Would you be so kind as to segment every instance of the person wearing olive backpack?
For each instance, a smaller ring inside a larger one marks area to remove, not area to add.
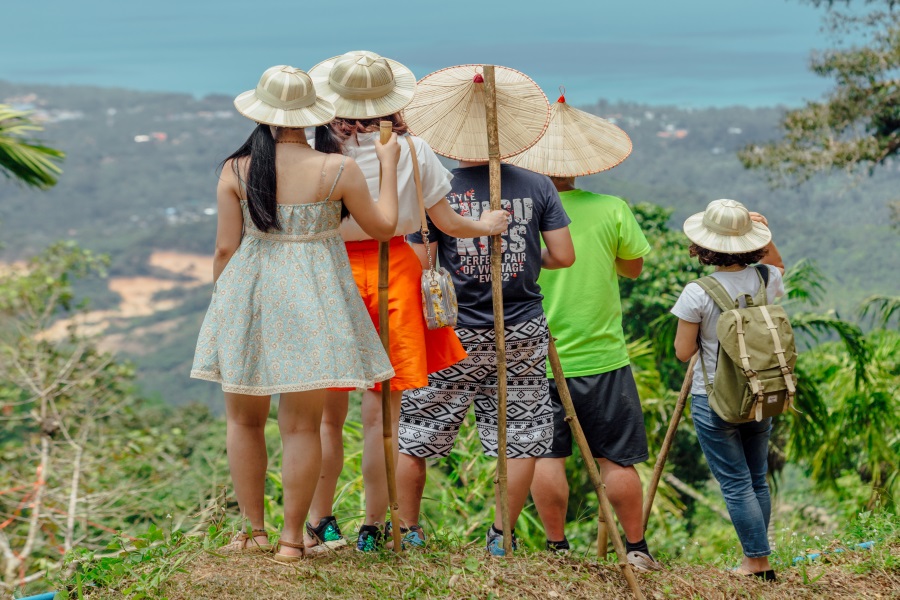
[[[716,375],[718,346],[717,325],[723,312],[706,289],[709,282],[700,281],[687,284],[671,311],[679,320],[674,346],[678,359],[687,361],[700,350],[701,366],[694,369],[691,412],[698,439],[707,462],[721,489],[744,554],[742,564],[734,572],[771,581],[776,578],[768,558],[771,552],[767,534],[771,510],[771,498],[766,478],[768,447],[772,417],[737,423],[728,422],[712,408],[709,396]],[[784,266],[764,217],[734,200],[715,200],[709,204],[706,211],[694,215],[685,221],[684,230],[691,243],[689,254],[698,258],[701,264],[715,266],[714,285],[721,288],[742,307],[747,305],[747,298],[763,298],[763,303],[785,294],[782,278]]]

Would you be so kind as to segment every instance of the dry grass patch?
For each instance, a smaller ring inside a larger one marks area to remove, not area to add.
[[[365,555],[349,550],[291,565],[280,564],[263,555],[222,556],[206,551],[184,565],[185,571],[174,575],[158,590],[159,596],[173,600],[207,598],[216,600],[358,598],[486,598],[569,599],[626,598],[631,596],[618,567],[584,558],[560,558],[541,553],[524,552],[509,560],[488,558],[480,548],[460,551],[410,552],[399,558],[388,553]],[[674,565],[662,572],[638,575],[646,598],[762,598],[792,600],[831,598],[900,598],[900,571],[897,567],[900,548],[883,548],[876,562],[869,552],[842,553],[802,569],[796,567],[779,571],[779,582],[770,584],[700,565]],[[121,593],[96,593],[86,596],[92,599],[122,597]],[[871,563],[883,563],[880,569]]]

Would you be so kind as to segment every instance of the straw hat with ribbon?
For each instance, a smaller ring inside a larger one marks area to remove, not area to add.
[[[485,161],[489,159],[483,87],[482,67],[478,65],[462,65],[444,69],[430,74],[420,79],[414,100],[404,111],[404,119],[412,132],[426,141],[436,153],[453,159],[465,161]],[[545,131],[549,118],[549,103],[537,84],[521,72],[498,65],[495,69],[497,116],[499,135],[500,158],[506,158],[519,153],[533,145]]]
[[[271,67],[264,72],[256,88],[245,92],[235,98],[234,104],[239,113],[252,120],[263,124],[291,128],[302,128],[324,124],[333,120],[335,116],[334,105],[318,96],[310,76],[303,71],[290,66],[279,65]]]
[[[703,248],[717,252],[732,254],[752,252],[766,246],[773,239],[770,230],[761,223],[751,220],[749,212],[744,205],[737,201],[728,199],[721,199],[710,202],[705,211],[691,216],[685,221],[683,229],[690,241]]]
[[[351,119],[369,119],[387,116],[399,112],[411,102],[416,90],[416,80],[412,72],[402,64],[369,51],[351,51],[340,56],[332,57],[314,66],[309,73],[320,95],[334,104],[337,117]]]
[[[536,144],[524,152],[510,158],[509,163],[553,177],[567,178],[583,176],[611,169],[626,159],[632,151],[632,142],[623,130],[604,119],[572,107],[565,100],[565,89],[560,87],[561,94],[558,101],[550,107],[550,121],[546,132]]]

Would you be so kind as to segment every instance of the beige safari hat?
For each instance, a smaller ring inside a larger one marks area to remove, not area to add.
[[[561,94],[557,102],[550,107],[550,119],[546,133],[529,149],[508,159],[509,163],[553,177],[579,177],[611,169],[626,159],[632,151],[632,143],[628,135],[620,128],[604,119],[572,107],[565,100],[565,88],[560,88]]]
[[[451,67],[429,74],[420,80],[413,101],[403,112],[404,119],[412,132],[427,142],[436,153],[452,159],[464,161],[488,161],[488,149],[483,86],[483,66],[471,64]],[[525,74],[507,67],[495,66],[495,76],[500,158],[504,159],[519,153],[534,145],[546,129],[549,118],[549,102],[537,84]]]
[[[771,231],[764,225],[751,220],[748,209],[737,200],[720,199],[710,202],[705,211],[691,216],[684,223],[683,229],[690,241],[703,248],[717,252],[735,254],[751,252],[765,247],[772,239]]]
[[[239,113],[248,118],[259,123],[276,126],[292,128],[302,128],[324,124],[333,120],[335,116],[334,106],[329,102],[317,96],[316,90],[310,77],[303,71],[290,66],[280,65],[271,67],[264,72],[256,88],[245,92],[235,98],[234,104]]]
[[[317,64],[308,72],[321,96],[334,104],[337,117],[351,119],[369,119],[386,116],[399,112],[412,101],[416,90],[416,80],[413,72],[397,61],[391,60],[369,51],[352,51],[339,56],[333,57]]]

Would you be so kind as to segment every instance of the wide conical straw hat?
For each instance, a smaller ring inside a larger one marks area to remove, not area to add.
[[[314,66],[309,73],[320,96],[334,104],[337,117],[348,119],[369,119],[387,116],[399,112],[412,101],[416,88],[416,80],[413,72],[400,63],[368,51],[352,51],[342,55],[330,58]]]
[[[546,133],[537,143],[524,152],[510,158],[509,163],[553,177],[578,177],[611,169],[626,159],[632,151],[632,143],[629,137],[622,129],[602,118],[572,107],[566,103],[564,93],[550,109],[550,120]]]
[[[412,132],[426,141],[436,153],[452,159],[467,161],[485,161],[489,160],[482,71],[482,65],[460,65],[431,73],[420,80],[412,103],[403,111],[404,119]],[[521,72],[498,65],[495,70],[497,112],[499,136],[500,158],[506,158],[521,152],[534,144],[545,131],[549,118],[549,102],[537,84]]]
[[[259,123],[290,128],[303,128],[328,123],[334,119],[335,111],[331,103],[317,96],[316,90],[309,76],[303,71],[290,66],[279,65],[271,67],[265,71],[255,89],[246,91],[235,98],[234,105],[241,114]]]

